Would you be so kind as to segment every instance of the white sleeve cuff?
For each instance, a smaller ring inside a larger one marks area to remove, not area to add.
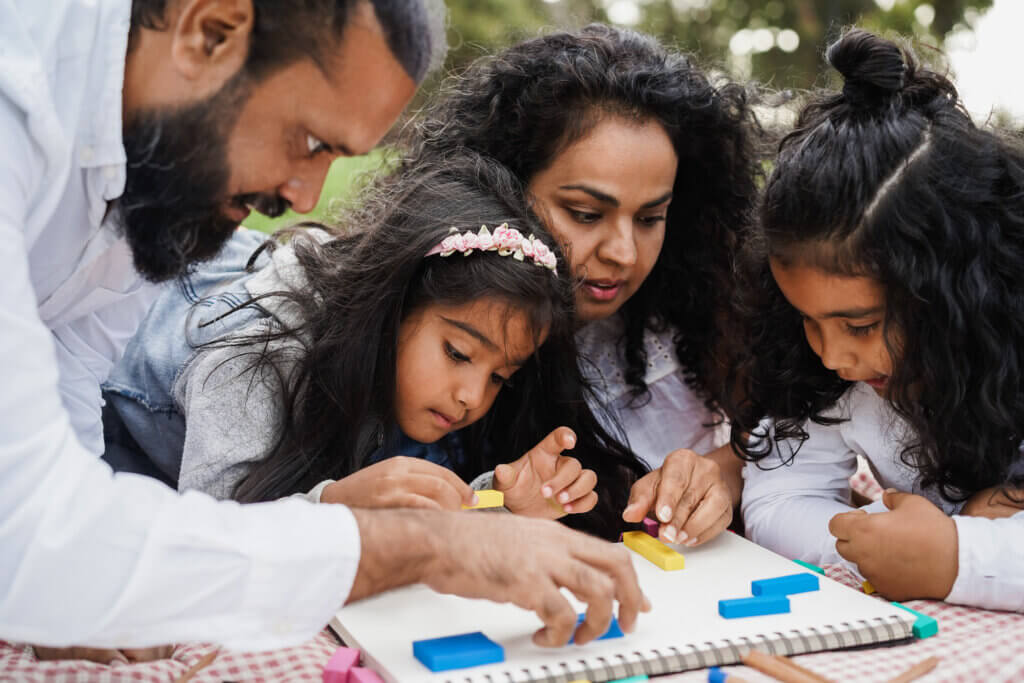
[[[958,574],[951,591],[946,598],[948,602],[985,608],[1024,612],[1024,511],[1009,518],[992,520],[980,517],[954,516],[958,537]]]

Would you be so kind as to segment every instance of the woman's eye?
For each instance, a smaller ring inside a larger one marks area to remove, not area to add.
[[[471,358],[460,352],[453,346],[449,343],[445,343],[444,347],[446,355],[448,355],[454,362],[468,362]]]
[[[573,209],[567,209],[572,219],[579,223],[593,223],[601,219],[601,214],[593,212]]]
[[[653,226],[663,222],[667,219],[665,215],[656,215],[652,216],[641,217],[639,220],[640,223],[647,226]]]
[[[311,134],[306,134],[306,141],[307,149],[310,155],[315,155],[327,149],[327,145]]]
[[[854,336],[865,336],[872,332],[879,324],[877,321],[866,325],[856,326],[847,324],[847,331]]]

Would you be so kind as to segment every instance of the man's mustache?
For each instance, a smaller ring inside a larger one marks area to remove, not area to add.
[[[280,216],[288,210],[291,205],[289,201],[275,194],[255,193],[249,193],[247,194],[237,195],[230,200],[232,205],[242,209],[251,209],[269,217],[274,218]]]

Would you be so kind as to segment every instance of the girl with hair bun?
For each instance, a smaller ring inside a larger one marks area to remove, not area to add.
[[[691,545],[708,540],[727,527],[739,498],[741,461],[730,451],[718,404],[722,377],[723,313],[728,307],[732,282],[731,263],[739,234],[747,227],[754,206],[756,165],[751,146],[753,119],[743,87],[707,76],[689,57],[660,45],[654,38],[633,31],[595,24],[576,31],[559,31],[521,43],[479,60],[447,83],[416,126],[411,144],[417,152],[442,158],[464,147],[500,160],[528,187],[539,215],[563,245],[578,287],[576,294],[580,348],[590,362],[583,367],[637,455],[657,469],[636,485],[623,518],[637,523],[647,514],[660,520],[662,538]]]
[[[958,100],[954,85],[945,76],[918,65],[910,51],[866,31],[853,29],[828,48],[827,59],[844,77],[843,91],[818,94],[800,114],[795,130],[784,139],[760,209],[760,221],[739,255],[738,316],[734,373],[744,390],[725,406],[732,423],[732,444],[748,458],[742,508],[747,531],[753,540],[788,556],[820,564],[847,561],[889,599],[932,598],[996,609],[1024,610],[1024,462],[1020,450],[1024,432],[1024,152],[1015,140],[974,125]],[[849,482],[859,456],[865,457],[886,492],[881,500],[860,509],[853,507]]]

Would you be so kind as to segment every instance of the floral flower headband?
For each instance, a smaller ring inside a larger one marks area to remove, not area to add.
[[[494,229],[493,235],[484,224],[477,232],[467,231],[460,234],[457,228],[451,226],[450,234],[424,256],[439,254],[444,258],[458,252],[468,257],[474,250],[485,251],[495,251],[501,256],[510,256],[522,262],[527,256],[537,265],[547,268],[556,274],[556,256],[544,243],[533,235],[525,237],[516,229],[510,228],[506,222]]]

